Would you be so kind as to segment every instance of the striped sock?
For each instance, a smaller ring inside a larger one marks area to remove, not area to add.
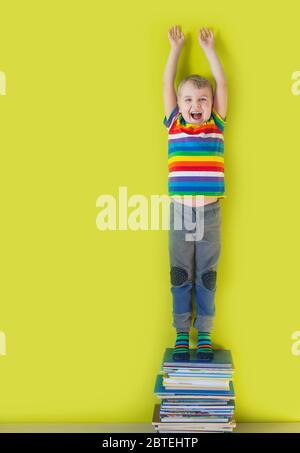
[[[198,331],[198,336],[197,353],[197,357],[205,359],[212,358],[213,354],[212,342],[211,341],[210,332],[204,332]]]
[[[176,360],[187,360],[190,358],[189,347],[189,332],[185,331],[177,331],[176,341],[175,346],[173,352],[173,359]]]

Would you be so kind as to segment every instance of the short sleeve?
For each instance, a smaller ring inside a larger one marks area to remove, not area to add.
[[[168,119],[167,120],[166,115],[163,120],[163,124],[168,128],[171,126],[176,116],[179,112],[178,104],[176,104],[176,106],[172,111]]]
[[[226,124],[227,124],[226,116],[225,118],[223,118],[213,109],[212,111],[212,115],[215,122],[218,128],[223,132]]]

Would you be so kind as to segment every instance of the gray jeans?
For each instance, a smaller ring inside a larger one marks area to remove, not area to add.
[[[173,300],[173,325],[177,330],[189,331],[192,323],[192,292],[194,283],[196,310],[196,315],[193,326],[200,331],[208,332],[212,331],[215,314],[215,300],[217,273],[217,266],[221,249],[221,209],[219,200],[204,206],[194,207],[186,206],[172,199],[170,205],[169,232],[169,249],[171,289]]]

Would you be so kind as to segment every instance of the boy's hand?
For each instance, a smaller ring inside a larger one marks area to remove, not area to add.
[[[203,50],[209,50],[214,48],[214,35],[212,31],[207,28],[202,28],[199,30],[198,37],[199,43]]]
[[[172,48],[174,49],[181,50],[183,46],[185,41],[185,37],[183,33],[182,31],[181,33],[179,26],[174,26],[170,28],[168,32],[168,37]]]

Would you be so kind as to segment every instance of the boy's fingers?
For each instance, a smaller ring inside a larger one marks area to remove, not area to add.
[[[184,35],[182,31],[180,29],[179,25],[174,25],[170,27],[168,31],[169,38],[173,40],[184,39]]]

